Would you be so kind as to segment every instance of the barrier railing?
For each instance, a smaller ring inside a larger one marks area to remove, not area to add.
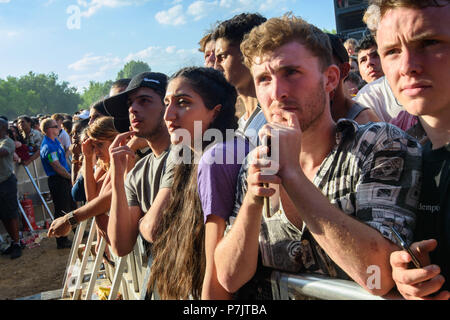
[[[274,300],[302,300],[310,298],[324,300],[389,300],[402,299],[400,295],[395,292],[383,297],[372,295],[356,283],[352,281],[330,278],[324,276],[312,274],[290,274],[277,271],[273,271],[269,280],[272,285],[272,292]],[[146,258],[142,243],[139,238],[134,249],[131,253],[123,257],[113,257],[115,266],[107,277],[111,281],[111,286],[108,300],[116,300],[119,290],[124,300],[145,300],[150,272],[150,259]],[[107,245],[105,240],[101,237],[99,250],[91,268],[86,268],[86,263],[94,245],[93,238],[95,231],[95,222],[93,218],[88,239],[84,247],[84,254],[81,260],[81,267],[75,276],[76,280],[74,292],[71,298],[75,300],[82,298],[82,280],[86,275],[90,276],[89,285],[85,288],[86,293],[84,299],[89,301],[92,297],[104,251]],[[78,227],[70,258],[69,267],[75,263],[77,249],[81,244],[81,239],[88,222],[84,221]],[[66,278],[62,298],[66,298],[68,291]]]
[[[99,274],[104,273],[106,279],[110,280],[111,286],[108,299],[113,301],[117,296],[118,292],[122,293],[123,298],[129,300],[142,300],[146,298],[147,285],[150,273],[149,260],[146,255],[142,241],[139,238],[133,251],[125,257],[117,257],[111,253],[115,266],[111,267],[108,263],[103,263],[105,270],[100,270],[104,253],[107,248],[106,241],[102,238],[95,241],[96,231],[94,219],[90,219],[90,229],[86,243],[82,243],[83,237],[89,221],[83,221],[77,228],[67,265],[66,271],[63,282],[62,298],[67,298],[69,291],[69,279],[75,279],[74,288],[71,298],[75,300],[82,298],[83,289],[85,291],[84,300],[92,299]],[[402,299],[399,295],[395,293],[385,297],[373,296],[353,281],[334,279],[312,274],[290,274],[277,271],[273,271],[270,280],[272,284],[273,296],[275,300],[282,300],[311,298],[325,300],[371,300]],[[45,218],[46,212],[53,221],[53,216],[42,194],[46,187],[46,176],[39,159],[32,162],[34,175],[30,172],[29,167],[16,166],[16,175],[18,179],[18,186],[19,194],[30,193],[32,189],[38,194]],[[96,245],[99,240],[98,253],[92,256],[92,247]],[[78,258],[79,267],[75,273],[72,272]],[[81,259],[79,259],[79,250],[84,247],[84,251]],[[83,281],[88,274],[89,278],[88,285]],[[21,210],[26,222],[27,220],[25,213]],[[29,186],[30,182],[33,189]]]
[[[108,296],[108,300],[115,300],[120,292],[124,300],[141,300],[145,299],[150,269],[143,245],[139,237],[135,245],[134,250],[124,257],[117,257],[110,250],[110,255],[114,264],[113,268],[106,260],[103,264],[106,269],[101,273],[100,268],[102,263],[105,251],[108,245],[103,237],[96,240],[99,241],[98,251],[94,254],[92,249],[97,243],[94,239],[96,234],[95,219],[92,218],[79,224],[76,231],[63,282],[62,298],[64,299],[69,297],[73,300],[91,300],[96,286],[99,274],[103,273],[110,282],[110,288]],[[83,235],[89,222],[91,223],[88,237],[84,245],[82,242]],[[83,254],[80,260],[79,254],[79,249],[83,249]],[[87,286],[84,281],[87,276],[89,278]],[[85,294],[83,298],[83,290]]]
[[[274,291],[274,286],[272,286],[275,299],[288,300],[304,299],[305,297],[309,297],[322,300],[390,300],[401,299],[401,296],[395,292],[383,297],[372,295],[356,283],[348,280],[336,279],[313,274],[291,274],[274,271],[272,274],[272,284],[277,284]]]

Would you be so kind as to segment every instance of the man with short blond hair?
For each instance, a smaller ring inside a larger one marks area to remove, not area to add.
[[[415,242],[411,246],[423,267],[410,269],[411,256],[405,251],[398,251],[391,254],[392,275],[401,294],[408,299],[450,299],[450,277],[450,93],[449,87],[450,79],[450,0],[377,0],[372,2],[363,18],[376,37],[382,65],[389,83],[395,96],[407,112],[419,118],[419,122],[429,139],[423,149],[423,185],[418,207],[418,217],[414,237]]]
[[[234,212],[226,235],[216,248],[215,257],[218,280],[227,291],[238,292],[238,298],[254,298],[254,294],[263,292],[264,298],[270,298],[271,290],[265,279],[272,269],[293,273],[318,273],[335,278],[352,279],[373,294],[384,295],[394,287],[389,262],[389,254],[398,248],[388,226],[395,225],[405,237],[411,238],[414,221],[421,167],[420,148],[417,142],[392,125],[380,122],[359,126],[354,121],[343,119],[336,124],[331,115],[329,94],[339,83],[339,68],[332,63],[332,52],[328,37],[316,27],[297,17],[285,16],[272,19],[252,30],[240,47],[253,77],[257,96],[268,122],[259,132],[260,136],[272,136],[272,154],[280,154],[279,158],[262,159],[269,151],[263,146],[257,148],[251,153],[257,160],[244,164],[239,180]],[[380,277],[377,286],[370,282],[369,266],[377,266]],[[271,197],[271,218],[262,213],[264,197]],[[278,168],[277,173],[264,170],[269,166]],[[275,188],[279,184],[279,197]]]
[[[41,160],[44,170],[48,177],[48,185],[52,198],[54,206],[54,214],[55,218],[63,217],[67,213],[76,208],[71,195],[71,190],[72,186],[71,181],[70,167],[66,159],[64,149],[57,138],[59,133],[59,127],[54,119],[49,118],[42,121],[40,125],[41,126],[41,130],[45,135],[41,144],[40,153]],[[56,239],[58,249],[70,248],[72,244],[70,240],[65,236]]]

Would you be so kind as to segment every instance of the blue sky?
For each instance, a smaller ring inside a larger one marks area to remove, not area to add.
[[[36,73],[46,73],[55,72],[61,80],[67,81],[81,91],[91,80],[98,81],[114,80],[118,72],[126,62],[132,59],[147,62],[153,70],[170,74],[187,65],[202,65],[202,55],[198,50],[198,42],[205,32],[217,21],[222,21],[242,12],[258,12],[268,18],[281,15],[289,10],[321,28],[335,29],[333,0],[137,0],[0,0],[0,78],[4,79],[10,75],[18,77],[32,71]]]

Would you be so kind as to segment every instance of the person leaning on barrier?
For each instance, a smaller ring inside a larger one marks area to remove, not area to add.
[[[217,280],[214,263],[214,251],[218,242],[222,239],[227,221],[233,208],[237,177],[243,160],[249,149],[249,142],[241,135],[233,134],[238,125],[235,115],[235,106],[237,94],[235,88],[227,82],[222,73],[211,68],[187,67],[175,73],[170,80],[164,101],[166,105],[165,120],[171,136],[172,148],[171,154],[175,156],[180,149],[183,159],[190,159],[175,166],[171,197],[162,215],[159,231],[152,248],[153,261],[149,287],[155,288],[162,299],[230,299],[231,295],[221,287]],[[214,142],[206,137],[214,133]]]
[[[270,285],[263,282],[273,269],[293,273],[311,272],[344,279],[351,278],[372,294],[384,295],[394,287],[388,258],[390,253],[399,248],[388,228],[393,225],[408,239],[412,238],[421,172],[421,156],[419,144],[395,126],[380,122],[359,126],[353,121],[344,119],[335,124],[330,113],[329,94],[339,83],[339,69],[332,62],[330,43],[327,36],[316,27],[299,18],[287,15],[281,18],[273,18],[251,31],[241,47],[245,60],[253,75],[258,99],[269,122],[260,130],[260,136],[272,135],[272,153],[279,153],[279,159],[262,160],[268,149],[261,145],[250,154],[257,159],[252,165],[244,164],[239,183],[233,224],[215,251],[215,260],[219,282],[230,292],[237,292],[237,298],[254,298],[259,291],[266,299],[272,295]],[[263,197],[274,196],[274,185],[279,185],[281,204],[276,197],[271,199],[273,211],[271,219],[262,214]],[[262,171],[266,166],[279,164],[277,174]],[[378,272],[377,283],[371,282],[374,266]],[[270,187],[262,187],[261,183],[269,183]]]
[[[420,1],[406,0],[396,1],[378,0],[372,2],[364,18],[369,27],[375,34],[378,43],[381,60],[388,81],[396,97],[410,115],[417,116],[429,140],[423,147],[423,180],[416,226],[414,233],[414,243],[410,246],[421,263],[422,268],[408,268],[412,257],[405,251],[396,251],[391,254],[392,275],[401,294],[408,299],[450,299],[450,277],[450,92],[449,88],[450,76],[450,1],[439,1],[426,0]]]
[[[111,197],[112,193],[111,182],[105,185],[102,193],[84,205],[72,211],[68,214],[53,221],[47,233],[48,237],[62,237],[68,235],[71,230],[79,223],[92,217],[105,214],[110,210],[111,204]],[[130,124],[128,118],[124,118],[118,119],[114,118],[114,127],[120,132],[127,131]],[[136,152],[135,146],[140,144],[137,144],[132,141],[130,148]],[[105,230],[100,230],[103,236],[107,239],[107,235]],[[84,112],[82,118],[82,119],[86,119],[88,112]],[[96,103],[103,105],[103,101]]]
[[[110,147],[112,195],[111,206],[108,227],[108,236],[110,240],[111,248],[118,256],[124,256],[133,250],[139,233],[147,242],[153,242],[161,211],[164,207],[170,194],[170,190],[172,183],[173,167],[169,161],[170,137],[163,119],[165,108],[163,101],[167,84],[167,76],[161,73],[151,72],[144,72],[133,77],[126,90],[120,94],[109,98],[105,100],[105,107],[108,113],[117,118],[129,118],[132,130],[118,135]],[[127,139],[136,136],[145,139],[152,152],[137,162],[133,169],[129,168],[130,160],[135,158],[135,152],[125,145]]]

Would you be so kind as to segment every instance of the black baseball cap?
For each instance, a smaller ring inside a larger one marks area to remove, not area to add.
[[[337,36],[333,34],[327,33],[327,35],[329,38],[332,49],[332,52],[333,56],[337,57],[341,64],[349,61],[349,58],[348,53],[341,41]]]
[[[114,118],[114,123],[118,131],[123,132],[128,131],[130,126],[128,108],[128,97],[130,93],[142,87],[147,87],[152,89],[163,98],[167,89],[168,78],[165,74],[156,72],[143,72],[133,77],[125,90],[119,94],[105,99],[104,102],[105,111]],[[127,125],[124,123],[127,122]]]

